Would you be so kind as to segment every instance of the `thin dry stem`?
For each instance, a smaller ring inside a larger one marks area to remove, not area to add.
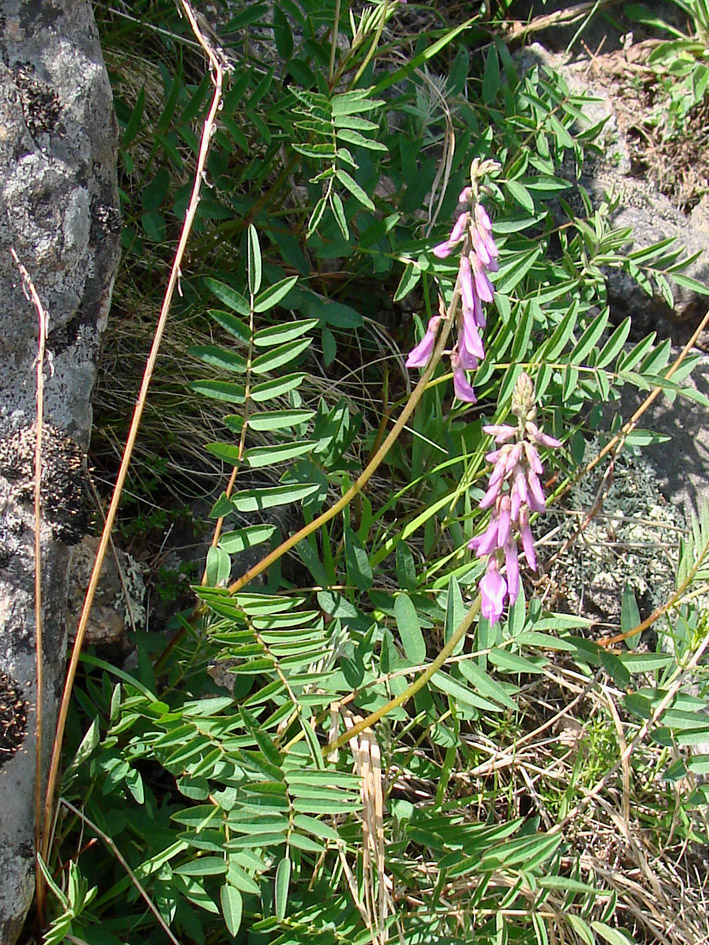
[[[48,828],[51,821],[54,793],[56,788],[61,749],[71,693],[84,637],[102,565],[117,512],[160,346],[174,294],[179,282],[182,262],[197,210],[202,186],[204,182],[206,161],[219,110],[221,106],[224,75],[228,65],[221,50],[211,44],[200,26],[188,0],[180,0],[181,6],[200,45],[209,59],[214,92],[208,115],[204,123],[191,197],[169,278],[126,444],[102,534],[78,627],[64,688],[50,767],[44,814],[43,858],[47,860]]]
[[[34,579],[35,601],[36,714],[35,721],[35,853],[39,852],[41,844],[42,804],[42,759],[43,741],[42,737],[44,680],[43,667],[42,577],[41,568],[41,475],[44,402],[44,367],[49,318],[27,269],[21,262],[15,250],[11,247],[10,252],[21,275],[24,293],[36,309],[38,320],[38,350],[36,360],[36,431],[34,465],[34,546],[35,574]],[[41,870],[35,872],[38,909],[41,914],[43,907],[43,884]]]

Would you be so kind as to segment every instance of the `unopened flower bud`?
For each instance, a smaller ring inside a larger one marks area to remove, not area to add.
[[[533,382],[526,372],[522,372],[517,380],[512,396],[511,408],[511,412],[521,420],[523,424],[528,420],[532,420],[536,414],[536,408],[534,402],[535,391]]]

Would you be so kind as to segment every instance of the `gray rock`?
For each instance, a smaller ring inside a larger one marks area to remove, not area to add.
[[[595,209],[610,196],[615,204],[610,216],[614,228],[633,230],[624,251],[637,251],[671,237],[675,239],[677,248],[684,248],[683,257],[696,257],[683,272],[704,285],[709,285],[709,212],[701,203],[690,218],[679,210],[649,182],[631,177],[630,147],[620,129],[612,98],[604,87],[594,82],[587,59],[573,61],[568,55],[552,53],[536,42],[517,57],[521,71],[527,70],[534,64],[547,66],[562,76],[572,93],[590,96],[598,100],[584,106],[591,127],[606,121],[596,141],[602,150],[602,156],[587,161],[577,178],[572,161],[559,172],[588,191]],[[674,301],[672,308],[654,284],[651,296],[626,271],[613,267],[604,269],[607,280],[608,299],[614,321],[619,322],[628,315],[632,316],[634,336],[641,337],[655,329],[660,337],[671,337],[675,343],[684,343],[707,309],[707,297],[677,284],[670,278]],[[571,195],[569,203],[582,214],[581,200]]]
[[[666,442],[653,444],[643,448],[643,454],[653,465],[662,494],[689,517],[698,515],[702,507],[709,506],[709,423],[707,407],[679,394],[672,403],[663,394],[650,407],[639,423],[641,427],[671,437]],[[682,380],[682,384],[709,397],[709,358],[703,355],[689,377]],[[648,392],[626,387],[622,390],[619,411],[624,418],[629,418],[645,399]],[[673,353],[672,361],[680,353],[678,348]]]
[[[90,401],[101,334],[105,326],[119,250],[119,218],[116,173],[117,132],[110,90],[89,0],[4,0],[0,17],[0,491],[0,877],[0,945],[12,945],[20,932],[33,892],[36,693],[35,672],[33,469],[35,406],[35,363],[38,339],[37,314],[25,295],[9,250],[13,248],[28,271],[50,316],[48,348],[54,367],[46,372],[43,487],[42,558],[44,651],[43,762],[46,773],[65,670],[68,545],[79,539],[87,521],[83,497],[84,455],[91,427]]]

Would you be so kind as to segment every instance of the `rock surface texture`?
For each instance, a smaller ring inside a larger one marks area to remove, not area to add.
[[[683,248],[683,258],[692,257],[683,273],[704,285],[709,285],[709,219],[705,205],[700,203],[690,217],[677,209],[649,180],[633,177],[628,140],[621,130],[615,103],[607,88],[596,81],[589,61],[584,58],[574,60],[569,55],[550,52],[538,43],[534,43],[519,55],[518,62],[521,72],[535,65],[547,66],[563,77],[572,93],[590,96],[596,101],[586,103],[584,110],[592,127],[604,122],[596,142],[603,152],[596,159],[587,161],[577,178],[573,162],[559,170],[572,184],[582,186],[589,195],[595,210],[605,199],[612,198],[615,207],[610,216],[613,228],[633,230],[625,247],[626,251],[639,251],[668,238],[675,239],[677,248]],[[660,338],[670,337],[676,345],[687,340],[706,310],[706,296],[669,279],[675,304],[671,308],[654,282],[650,296],[626,271],[616,268],[606,268],[609,307],[615,324],[630,314],[633,321],[633,337],[640,338],[655,330]],[[583,215],[583,207],[572,190],[563,196]]]
[[[42,485],[43,498],[42,553],[44,651],[43,740],[45,772],[52,743],[65,666],[68,547],[81,538],[87,519],[84,455],[92,422],[90,402],[101,335],[105,326],[119,251],[119,218],[116,173],[117,134],[110,89],[89,0],[4,0],[0,8],[0,425],[0,945],[13,945],[19,933],[32,898],[34,867],[34,813],[36,696],[35,667],[33,474],[36,404],[37,313],[26,298],[9,250],[13,248],[26,267],[49,314]]]

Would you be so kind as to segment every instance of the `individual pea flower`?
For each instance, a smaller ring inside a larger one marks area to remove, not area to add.
[[[481,612],[493,625],[501,617],[504,609],[504,603],[508,590],[507,584],[499,571],[499,564],[496,556],[490,556],[485,574],[481,580],[480,587],[482,597]]]
[[[432,251],[435,256],[442,259],[450,256],[456,246],[463,240],[470,225],[471,219],[469,210],[466,209],[459,213],[450,235],[448,239],[434,247]],[[463,204],[468,204],[472,195],[472,189],[468,186],[459,196],[459,206]]]
[[[479,557],[488,557],[485,575],[479,584],[482,597],[481,613],[493,622],[502,615],[505,598],[513,605],[519,595],[520,583],[517,538],[520,539],[528,566],[536,572],[537,562],[529,519],[530,512],[545,511],[545,499],[540,480],[543,470],[537,447],[555,448],[561,446],[560,441],[540,431],[535,422],[534,384],[526,373],[521,373],[513,393],[511,411],[518,419],[517,426],[503,424],[483,426],[483,431],[492,436],[498,448],[488,453],[485,459],[494,464],[486,492],[479,504],[480,509],[492,508],[490,521],[485,531],[469,541],[469,547]],[[505,577],[500,574],[500,565],[504,557]]]
[[[451,366],[453,370],[454,393],[457,398],[462,401],[474,404],[477,399],[473,388],[470,384],[465,373],[463,362],[456,347],[451,353],[450,358]],[[475,365],[477,368],[477,361]]]
[[[435,346],[436,337],[438,326],[441,320],[441,316],[433,316],[429,321],[426,333],[421,341],[410,353],[405,364],[407,368],[416,367],[425,367],[430,358]]]

